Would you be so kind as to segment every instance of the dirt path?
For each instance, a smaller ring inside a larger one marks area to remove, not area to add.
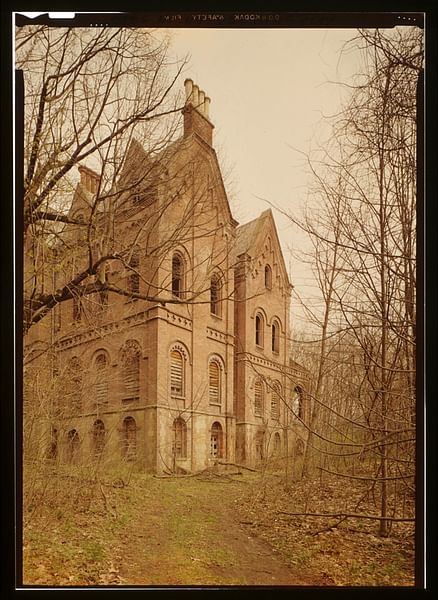
[[[324,582],[316,582],[285,563],[266,542],[252,535],[246,526],[240,522],[236,509],[245,484],[216,479],[201,481],[189,479],[150,480],[138,490],[136,503],[120,543],[115,563],[122,584],[137,585],[324,585]]]

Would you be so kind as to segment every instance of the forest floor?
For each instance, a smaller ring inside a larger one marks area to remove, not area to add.
[[[159,478],[143,474],[132,474],[128,484],[120,479],[79,485],[72,476],[64,476],[63,497],[56,503],[53,498],[54,485],[41,496],[34,496],[32,513],[25,513],[23,548],[23,585],[58,586],[248,586],[414,586],[414,527],[412,523],[394,522],[389,538],[377,536],[377,521],[344,519],[292,516],[292,512],[336,512],[362,492],[334,481],[307,480],[285,485],[280,476],[241,472],[217,473],[209,471],[194,477]]]

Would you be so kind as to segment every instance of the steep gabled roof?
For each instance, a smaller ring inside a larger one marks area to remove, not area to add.
[[[236,227],[237,221],[233,218],[229,204],[216,152],[213,147],[208,144],[195,132],[187,136],[179,138],[169,144],[159,152],[152,154],[148,157],[144,149],[142,149],[143,156],[150,161],[154,161],[157,166],[157,173],[161,168],[165,169],[172,161],[178,157],[178,153],[195,146],[197,146],[200,151],[204,153],[219,185],[220,193],[222,198],[221,207],[225,214],[226,219]],[[132,151],[133,157],[138,152],[138,146],[142,146],[135,140],[133,140],[132,146]],[[135,159],[133,158],[133,164],[136,164]]]
[[[267,237],[271,236],[280,268],[283,274],[285,284],[290,285],[289,279],[273,215],[271,209],[267,209],[260,214],[257,218],[247,223],[240,226],[236,229],[236,238],[234,252],[235,260],[242,254],[247,254],[249,257],[254,258],[263,251],[264,244]]]
[[[236,236],[235,253],[236,257],[242,254],[248,254],[251,256],[254,248],[253,244],[258,235],[259,230],[263,227],[263,222],[265,215],[269,211],[265,211],[255,219],[236,228]]]
[[[222,198],[221,207],[225,214],[226,218],[233,226],[237,226],[238,222],[234,218],[231,211],[223,180],[222,173],[219,164],[218,158],[215,149],[211,146],[199,135],[194,131],[188,135],[178,139],[166,149],[162,153],[168,153],[169,158],[175,155],[180,149],[184,147],[188,148],[196,145],[200,151],[204,153],[207,159],[219,185],[220,191]]]

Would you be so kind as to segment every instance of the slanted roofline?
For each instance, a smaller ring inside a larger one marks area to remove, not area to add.
[[[273,209],[269,208],[264,211],[255,219],[236,228],[236,257],[246,254],[252,257],[251,250],[256,248],[260,243],[262,234],[266,235],[266,228],[268,227],[272,233],[274,238],[273,242],[277,247],[277,254],[279,257],[279,263],[284,279],[286,285],[293,287],[289,279],[279,238],[272,210]]]

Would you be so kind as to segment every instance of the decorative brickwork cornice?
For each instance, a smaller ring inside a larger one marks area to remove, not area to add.
[[[125,330],[130,327],[143,323],[147,321],[147,311],[142,311],[140,312],[113,322],[94,327],[84,331],[66,336],[63,337],[55,343],[55,349],[62,350],[79,345],[83,343],[104,337],[110,334]]]
[[[234,337],[232,335],[222,332],[210,327],[207,327],[206,330],[207,338],[215,340],[225,344],[228,343],[226,342],[231,343]]]

